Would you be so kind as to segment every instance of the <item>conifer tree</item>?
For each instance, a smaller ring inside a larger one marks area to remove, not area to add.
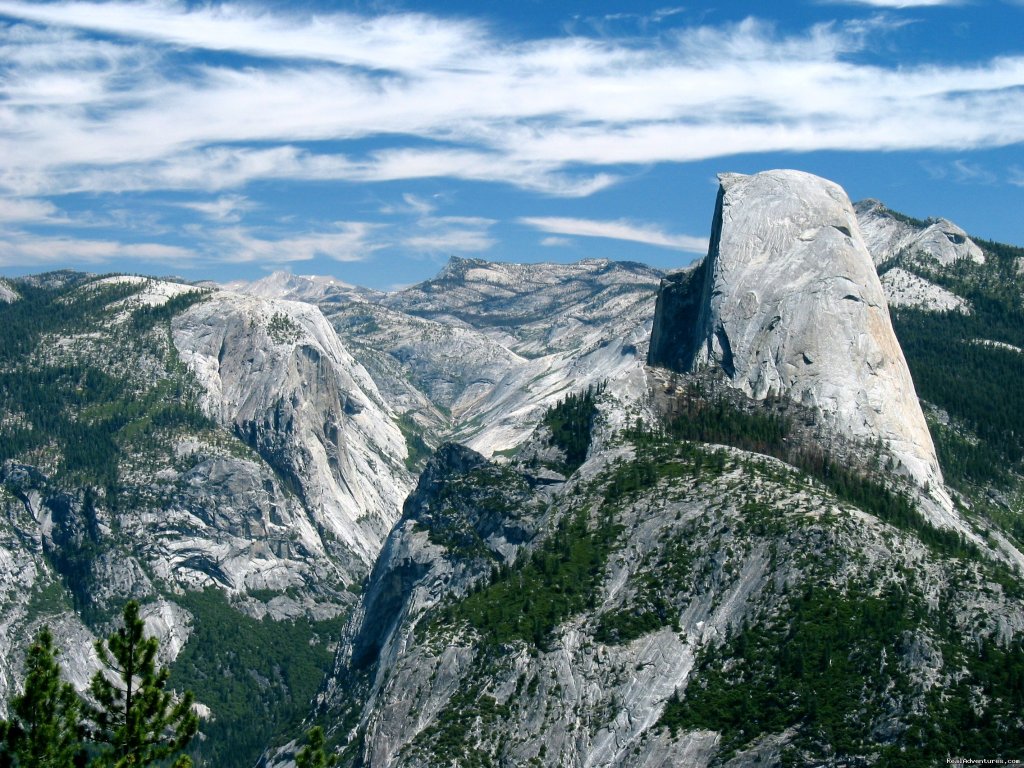
[[[17,766],[21,768],[73,768],[84,763],[84,753],[81,747],[79,718],[81,711],[80,701],[72,686],[61,679],[51,632],[48,627],[43,627],[30,647],[26,659],[26,678],[23,693],[11,700],[11,721],[0,723],[0,766]]]
[[[157,639],[144,636],[144,621],[140,618],[138,602],[131,601],[125,606],[122,627],[103,640],[96,641],[96,650],[106,669],[96,673],[89,688],[99,707],[90,712],[95,728],[92,738],[102,746],[94,764],[99,768],[139,768],[163,761],[182,751],[198,729],[198,719],[192,711],[193,695],[188,691],[176,702],[171,692],[166,690],[170,670],[156,666]],[[191,760],[182,754],[174,763],[174,768],[190,768]]]
[[[296,756],[296,768],[330,768],[337,764],[334,755],[328,756],[324,750],[325,740],[323,729],[319,726],[315,726],[306,733],[307,743]]]

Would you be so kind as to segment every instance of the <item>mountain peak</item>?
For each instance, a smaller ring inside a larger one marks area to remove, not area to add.
[[[849,199],[839,185],[802,171],[778,170],[751,175],[722,174],[708,256],[698,269],[662,289],[652,342],[652,363],[667,361],[688,370],[718,366],[732,385],[756,400],[781,395],[819,411],[838,432],[868,442],[882,441],[920,485],[942,481],[934,447],[902,352],[892,328],[883,291]],[[692,331],[666,332],[674,310],[693,320]]]
[[[947,265],[963,259],[980,264],[985,262],[984,252],[967,234],[962,228],[945,218],[921,220],[893,211],[877,200],[868,199],[857,202],[854,207],[859,221],[863,237],[876,265],[881,265],[904,252],[913,255],[920,254],[936,260],[941,264]]]

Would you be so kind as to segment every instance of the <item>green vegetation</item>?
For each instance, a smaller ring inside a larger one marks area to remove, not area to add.
[[[405,438],[408,452],[405,462],[406,467],[411,471],[419,471],[433,452],[422,436],[424,430],[416,423],[411,414],[407,412],[400,415],[397,420],[397,425]]]
[[[105,668],[97,672],[91,680],[90,691],[98,706],[89,708],[89,716],[93,723],[89,737],[101,746],[92,764],[100,768],[133,768],[161,763],[177,755],[172,768],[192,768],[191,759],[181,754],[198,730],[199,720],[192,710],[193,694],[186,690],[179,698],[166,689],[171,671],[156,666],[158,639],[145,636],[138,602],[130,601],[124,608],[122,626],[106,638],[96,642],[96,651]]]
[[[787,449],[784,444],[791,431],[791,425],[788,419],[777,414],[760,410],[744,411],[722,398],[707,400],[699,388],[692,386],[674,403],[675,407],[668,419],[665,431],[670,437],[704,443],[720,443],[763,454],[775,455]]]
[[[91,703],[81,702],[71,685],[61,679],[51,632],[44,626],[27,652],[25,689],[11,700],[12,721],[0,723],[0,765],[24,768],[71,768],[88,764],[91,768],[145,768],[159,765],[174,768],[192,768],[192,759],[181,753],[198,730],[198,719],[192,710],[193,696],[188,690],[178,697],[167,690],[169,671],[156,665],[158,640],[145,636],[138,603],[132,600],[124,607],[121,626],[106,639],[97,641],[96,650],[104,668],[96,672],[90,684]]]
[[[313,622],[305,618],[279,621],[253,619],[233,609],[219,590],[189,593],[177,600],[194,616],[194,635],[171,667],[178,685],[194,690],[198,700],[210,707],[214,718],[203,724],[205,740],[192,743],[190,753],[197,765],[221,768],[247,768],[255,763],[262,750],[278,736],[295,736],[325,673],[331,669],[335,644],[340,634],[344,618]]]
[[[913,627],[917,607],[904,591],[894,587],[879,597],[859,594],[852,587],[844,594],[833,587],[810,584],[791,601],[787,618],[769,621],[755,628],[741,630],[720,648],[708,650],[700,661],[700,671],[684,692],[669,701],[659,722],[674,734],[680,729],[711,729],[723,732],[722,749],[727,755],[765,733],[779,733],[793,726],[798,730],[797,743],[816,757],[832,750],[839,756],[868,754],[875,743],[872,731],[884,714],[884,697],[898,681],[894,665],[881,664],[880,659],[900,648],[902,632]]]
[[[596,399],[603,389],[588,387],[583,393],[571,394],[547,411],[541,423],[551,429],[553,444],[565,453],[563,469],[569,475],[584,462],[590,447],[593,421],[597,414]]]
[[[879,595],[868,594],[864,585],[850,583],[844,590],[810,581],[799,594],[793,595],[782,614],[753,628],[742,628],[721,647],[707,649],[698,660],[697,672],[683,693],[670,699],[658,724],[676,734],[679,730],[708,728],[722,732],[722,755],[727,756],[765,734],[795,729],[795,735],[783,756],[785,765],[873,756],[869,763],[880,766],[934,766],[955,755],[1018,756],[1024,745],[1018,717],[1024,706],[1024,649],[1019,638],[1004,648],[985,638],[977,645],[943,624],[942,609],[930,616],[913,592],[892,583]],[[908,652],[914,636],[931,625],[945,636],[941,654],[948,669],[963,669],[951,688],[939,685],[926,694],[911,686],[900,660]],[[912,715],[911,698],[924,696],[926,713]],[[880,747],[879,732],[892,734]]]
[[[685,531],[659,549],[646,555],[635,575],[635,594],[625,607],[601,615],[594,636],[597,641],[606,644],[625,644],[669,625],[676,631],[680,630],[679,619],[678,596],[693,591],[696,556],[689,539],[695,532]]]
[[[197,430],[214,427],[195,405],[185,399],[182,383],[167,378],[141,392],[126,378],[109,374],[89,362],[77,364],[30,369],[22,367],[0,373],[0,405],[6,412],[21,415],[21,422],[0,427],[0,461],[21,456],[30,451],[55,444],[61,457],[58,477],[115,491],[118,485],[118,466],[124,441],[147,438],[158,431],[178,428]]]
[[[316,725],[306,733],[307,744],[296,754],[296,768],[330,768],[338,763],[333,755],[329,756],[325,750],[325,737],[322,727]]]
[[[956,424],[965,426],[978,440],[966,439],[953,428],[931,424],[946,482],[968,492],[972,486],[1009,483],[1011,471],[1020,473],[1024,451],[1024,393],[1018,385],[1024,372],[1024,356],[1014,350],[978,343],[985,339],[1024,348],[1024,297],[1017,269],[1024,249],[976,239],[988,256],[983,266],[964,259],[946,267],[924,261],[919,257],[906,257],[896,260],[900,265],[968,299],[972,308],[972,314],[926,312],[908,307],[893,310],[893,325],[912,373],[919,396],[947,411]]]
[[[50,630],[44,625],[29,648],[26,661],[26,678],[23,691],[10,701],[11,721],[0,721],[0,765],[7,766],[15,765],[21,768],[68,768],[84,764],[85,752],[82,740],[81,703],[72,686],[61,679],[59,666],[56,660],[57,653]]]
[[[467,559],[478,558],[490,563],[494,557],[485,540],[488,535],[513,524],[522,511],[520,507],[529,498],[529,488],[522,475],[511,468],[483,461],[472,469],[452,471],[444,476],[433,491],[435,498],[430,511],[417,521],[417,525],[426,530],[432,543],[445,547],[451,556]]]
[[[840,464],[820,450],[800,446],[789,440],[791,426],[787,420],[775,414],[758,411],[745,411],[723,399],[708,401],[697,388],[691,387],[675,404],[675,408],[663,431],[651,430],[640,423],[626,435],[648,454],[651,446],[669,439],[682,439],[707,443],[720,443],[778,458],[800,469],[823,484],[841,499],[901,529],[914,532],[923,542],[934,549],[955,555],[974,554],[975,548],[958,534],[931,526],[906,496],[890,489],[880,477],[876,478],[865,471]],[[652,457],[637,461],[633,471],[641,487],[652,482],[659,474]]]
[[[1024,753],[1024,731],[1021,727],[1020,715],[1024,710],[1024,639],[1019,636],[1004,645],[991,638],[982,638],[977,642],[964,642],[965,638],[951,633],[943,651],[952,663],[960,665],[965,673],[954,685],[944,691],[936,690],[927,697],[927,714],[915,721],[910,733],[921,768],[939,763],[948,755],[983,754],[987,756],[1017,759]]]
[[[267,326],[268,334],[273,341],[278,344],[286,344],[294,342],[301,336],[301,329],[292,318],[281,312],[277,312],[272,315]]]
[[[509,717],[510,711],[507,705],[498,705],[494,697],[484,692],[481,684],[477,683],[463,688],[455,692],[432,724],[418,734],[410,750],[415,756],[431,758],[427,764],[442,766],[457,764],[461,768],[494,768],[498,765],[487,751],[479,746],[477,736],[485,736],[498,720]],[[483,675],[474,675],[477,680]]]
[[[139,331],[146,331],[160,324],[170,321],[173,317],[207,298],[210,291],[202,289],[194,289],[175,295],[162,304],[154,306],[142,306],[133,312],[132,321],[134,328]]]
[[[131,376],[110,370],[108,362],[89,353],[66,355],[57,359],[35,354],[41,338],[54,333],[68,338],[100,330],[109,337],[106,353],[123,363],[125,346],[141,345],[139,330],[167,319],[204,296],[198,291],[181,294],[160,307],[141,307],[133,316],[130,332],[109,329],[112,313],[108,305],[135,294],[142,286],[130,283],[90,285],[70,291],[66,288],[44,288],[18,283],[24,298],[11,304],[0,304],[0,322],[6,330],[0,338],[0,411],[10,415],[0,427],[0,460],[19,459],[40,451],[54,453],[59,461],[52,479],[63,484],[103,488],[109,505],[115,503],[119,483],[118,466],[125,443],[146,444],[159,431],[179,429],[197,430],[213,426],[192,400],[174,354],[167,356],[165,376],[153,382],[138,382]]]
[[[5,330],[0,336],[0,370],[21,364],[26,356],[32,353],[43,335],[57,333],[68,336],[90,329],[95,316],[103,313],[109,304],[133,295],[141,289],[140,285],[127,283],[95,285],[72,296],[71,289],[78,283],[72,282],[71,287],[52,288],[36,286],[28,282],[18,281],[14,285],[23,298],[10,304],[0,303],[0,325]]]
[[[591,528],[588,511],[583,510],[570,517],[563,517],[552,534],[530,555],[513,565],[495,567],[489,582],[459,602],[442,609],[435,622],[442,625],[467,623],[479,633],[481,644],[488,646],[523,641],[542,649],[553,630],[565,619],[587,608],[593,608],[596,591],[603,580],[608,555],[614,547],[621,530],[608,513],[602,514]]]

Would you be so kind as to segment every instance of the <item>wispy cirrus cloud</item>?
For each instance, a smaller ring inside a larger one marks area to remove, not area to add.
[[[827,4],[837,4],[860,5],[868,6],[876,8],[898,9],[964,5],[965,0],[823,0]]]
[[[277,264],[311,260],[317,257],[324,257],[341,262],[363,260],[382,246],[371,238],[378,227],[374,224],[365,222],[336,222],[332,230],[272,237],[241,226],[225,227],[212,231],[210,247],[206,254],[216,253],[218,257],[233,263],[255,262]]]
[[[56,206],[51,201],[21,198],[0,198],[0,222],[41,222],[48,223],[53,221],[58,214]]]
[[[149,219],[142,203],[123,222],[135,239],[173,239],[175,228],[162,218],[170,209],[189,219],[195,248],[150,249],[146,258],[283,262],[324,257],[342,261],[368,258],[383,248],[432,253],[486,251],[496,244],[494,221],[440,216],[435,200],[411,195],[391,206],[386,223],[309,221],[273,233],[244,226],[261,182],[340,182],[352,185],[435,179],[498,183],[546,196],[588,198],[655,164],[773,152],[935,150],[968,151],[1024,143],[1024,56],[1013,53],[963,64],[912,64],[865,53],[873,38],[909,24],[908,15],[891,13],[783,32],[765,21],[684,25],[688,16],[673,7],[628,25],[537,39],[516,39],[483,22],[417,13],[317,13],[231,2],[212,4],[149,0],[94,2],[0,0],[0,220],[33,227],[114,224],[112,208],[150,194]],[[705,241],[652,225],[595,216],[588,218],[535,218],[520,221],[549,235],[541,243],[560,244],[569,237],[604,237],[693,252],[703,252]],[[3,258],[57,263],[78,241],[20,233],[5,235]],[[146,249],[109,240],[81,240],[83,259],[111,260]],[[891,9],[957,4],[951,0],[848,0],[852,4]],[[73,194],[109,204],[68,206],[68,215],[44,198]],[[971,162],[958,169],[942,158],[949,178],[967,178],[975,167]]]
[[[418,252],[439,254],[450,253],[477,253],[487,251],[496,243],[489,231],[496,221],[488,218],[476,217],[447,216],[443,217],[427,216],[420,219],[417,224],[418,232],[402,238],[399,244],[405,248]]]
[[[0,267],[32,265],[39,266],[70,263],[102,264],[116,259],[125,260],[137,260],[167,264],[178,264],[194,260],[198,254],[188,248],[152,242],[128,243],[113,240],[85,239],[70,237],[44,237],[19,231],[11,232],[0,231]]]
[[[517,220],[522,224],[551,234],[562,235],[607,238],[640,243],[653,246],[676,249],[696,253],[706,252],[708,245],[707,239],[693,236],[667,233],[655,226],[622,220],[606,221],[559,217],[523,217]]]
[[[379,15],[283,13],[232,4],[201,6],[162,2],[32,3],[0,1],[0,13],[24,23],[7,26],[1,48],[9,63],[0,104],[0,149],[0,187],[23,194],[49,194],[62,189],[233,189],[260,179],[333,179],[358,182],[439,177],[496,181],[552,195],[586,196],[614,184],[621,165],[680,162],[751,152],[991,147],[1024,141],[1024,56],[997,57],[973,66],[882,67],[857,60],[865,38],[855,25],[816,25],[799,34],[779,35],[771,25],[751,19],[737,24],[678,28],[645,40],[573,37],[510,41],[483,24],[416,14]],[[182,60],[180,48],[243,53],[256,59],[237,65]],[[370,150],[359,142],[388,136],[391,148]],[[322,152],[299,147],[305,142],[329,142]],[[75,54],[63,60],[59,53],[70,46]]]
[[[255,205],[245,197],[240,195],[223,195],[214,200],[175,203],[176,206],[197,212],[211,220],[224,223],[236,223],[240,221],[245,212],[253,209]]]

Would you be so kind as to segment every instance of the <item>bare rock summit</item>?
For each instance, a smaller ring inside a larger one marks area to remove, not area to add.
[[[708,257],[694,269],[675,277],[675,299],[670,281],[663,286],[652,341],[651,363],[689,371],[718,365],[732,385],[755,399],[782,395],[816,410],[840,434],[870,443],[880,441],[901,463],[906,473],[922,486],[941,484],[941,474],[932,442],[906,362],[892,328],[885,296],[853,208],[844,190],[833,182],[794,170],[775,170],[752,175],[722,174]]]
[[[920,221],[903,216],[888,209],[877,200],[868,199],[856,203],[855,208],[864,241],[876,264],[881,265],[903,252],[935,259],[939,264],[948,265],[964,259],[981,265],[985,260],[984,252],[958,225],[946,219],[931,219],[927,221]]]

